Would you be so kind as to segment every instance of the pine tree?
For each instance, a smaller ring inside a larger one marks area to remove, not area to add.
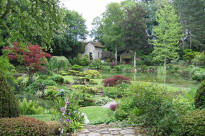
[[[160,5],[160,9],[157,11],[156,16],[156,22],[158,22],[158,25],[153,28],[154,36],[155,37],[151,40],[150,40],[153,45],[154,45],[154,49],[152,53],[153,53],[154,57],[154,61],[159,62],[164,62],[169,61],[180,58],[177,52],[177,51],[179,48],[179,41],[181,40],[182,34],[182,27],[180,23],[179,24],[179,19],[175,12],[173,5],[167,0],[161,0]]]

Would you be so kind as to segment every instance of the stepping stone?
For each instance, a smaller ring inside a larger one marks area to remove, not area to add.
[[[103,134],[105,135],[101,135],[104,136],[114,136],[109,134]]]
[[[86,129],[81,132],[85,133],[87,133],[91,132],[87,129]]]
[[[109,131],[119,131],[123,129],[120,128],[109,128]]]
[[[102,136],[98,133],[90,133],[86,136]]]
[[[117,131],[111,131],[112,136],[113,135],[116,135],[120,133]]]
[[[126,130],[121,130],[120,133],[124,135],[129,134],[135,134],[135,130],[133,129],[124,129]]]

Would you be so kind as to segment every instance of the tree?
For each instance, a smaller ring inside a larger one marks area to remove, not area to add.
[[[128,8],[125,10],[126,14],[124,19],[123,19],[121,24],[123,32],[123,40],[125,47],[125,48],[127,51],[132,50],[134,53],[134,66],[136,72],[136,58],[137,52],[140,53],[145,53],[148,48],[148,38],[146,33],[145,18],[145,13],[144,9],[140,6],[139,5],[135,5],[130,8]]]
[[[115,62],[117,65],[117,54],[118,50],[122,44],[122,30],[120,24],[123,17],[123,12],[119,3],[110,3],[107,7],[106,11],[103,14],[103,19],[102,17],[103,25],[103,32],[102,39],[105,44],[106,47],[112,49],[110,50],[115,50]]]
[[[8,56],[10,60],[16,60],[22,62],[28,69],[28,73],[30,78],[32,78],[32,76],[34,73],[43,69],[43,64],[46,64],[47,61],[44,59],[49,58],[53,57],[48,53],[44,52],[39,45],[31,45],[27,46],[27,50],[25,50],[19,47],[17,42],[14,42],[13,45],[15,46],[11,47],[6,47],[3,49],[8,51]]]
[[[62,15],[59,9],[60,9],[59,2],[58,0],[1,0],[0,3],[0,46],[4,46],[10,44],[14,41],[29,42],[27,41],[34,43],[34,44],[38,44],[45,48],[50,48],[54,37],[56,32],[61,24],[62,20]]]
[[[157,11],[156,16],[156,22],[158,22],[158,26],[154,26],[153,30],[155,38],[152,39],[151,42],[154,46],[153,54],[154,56],[153,60],[157,62],[164,62],[166,65],[166,61],[174,60],[179,58],[177,51],[179,48],[179,42],[182,36],[182,27],[180,23],[179,24],[179,19],[175,12],[173,5],[167,0],[162,0],[160,4],[161,5],[159,10]]]
[[[61,9],[64,11],[62,11],[65,15],[63,19],[63,26],[60,31],[56,32],[56,36],[54,39],[53,52],[54,50],[53,54],[59,56],[73,57],[77,55],[78,53],[83,51],[82,48],[84,47],[81,41],[86,39],[86,36],[88,32],[86,29],[85,20],[82,16],[77,13],[77,12],[64,9]]]
[[[204,25],[205,17],[205,11],[204,9],[205,5],[205,1],[203,0],[174,0],[174,3],[176,11],[180,18],[180,22],[183,24],[183,28],[185,35],[185,36],[182,40],[182,49],[187,48],[197,51],[203,51],[205,48],[205,42],[204,38],[205,32],[205,23]]]

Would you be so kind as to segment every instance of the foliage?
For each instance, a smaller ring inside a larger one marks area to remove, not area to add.
[[[99,69],[97,70],[102,69],[102,63],[100,59],[96,59],[94,60],[93,60],[89,66],[89,68],[94,69]]]
[[[64,78],[61,76],[52,76],[51,79],[52,80],[59,84],[63,84],[64,82]]]
[[[120,102],[119,107],[119,109],[117,109],[116,114],[116,118],[123,120],[123,118],[127,118],[128,122],[134,125],[138,124],[141,125],[151,128],[151,133],[152,131],[155,136],[162,135],[171,135],[174,131],[174,126],[178,125],[177,124],[177,120],[181,117],[180,116],[193,109],[193,108],[190,102],[185,99],[179,97],[175,99],[172,98],[170,93],[171,91],[167,88],[149,83],[140,82],[130,86],[129,91],[129,95],[122,99],[122,105]]]
[[[104,79],[102,82],[103,82],[105,87],[108,86],[116,86],[118,84],[125,83],[129,83],[130,79],[126,77],[120,75],[116,75],[111,78]]]
[[[28,71],[30,75],[31,75],[38,71],[43,70],[44,67],[42,65],[47,63],[48,62],[44,59],[47,58],[51,58],[52,56],[48,53],[44,52],[39,45],[31,45],[27,46],[27,50],[25,50],[19,47],[18,42],[14,42],[13,44],[14,46],[12,48],[8,47],[6,47],[3,49],[8,51],[8,56],[10,60],[16,60],[20,62],[22,61],[27,68],[28,66]]]
[[[33,83],[28,86],[28,89],[32,92],[42,91],[42,93],[44,89],[48,86],[52,86],[56,85],[56,82],[50,79],[42,79],[38,78],[40,79],[35,80]]]
[[[115,87],[105,87],[104,90],[104,94],[109,97],[112,98],[120,98],[127,95],[128,91],[127,93],[128,90],[126,89],[130,86],[127,84],[123,84],[125,83],[121,84],[120,84]]]
[[[22,42],[29,41],[35,44],[38,44],[45,48],[49,49],[53,43],[53,40],[56,35],[56,30],[63,26],[62,22],[62,18],[63,14],[60,9],[60,4],[59,0],[35,1],[22,0],[14,1],[8,0],[7,0],[0,1],[0,42],[0,46],[4,46],[9,44],[13,42],[14,41],[20,41]]]
[[[43,122],[29,117],[20,116],[22,117],[14,118],[4,118],[0,119],[0,135],[3,136],[20,136],[18,135],[25,136],[35,136],[39,135],[44,136],[48,136],[48,128],[46,124],[46,123]]]
[[[200,86],[197,90],[196,94],[195,95],[195,99],[194,97],[195,102],[194,103],[196,108],[205,108],[205,80],[203,80],[200,85]]]
[[[188,63],[192,62],[192,61],[195,57],[197,54],[198,53],[190,49],[185,49],[184,51],[183,60],[187,61]]]
[[[156,26],[154,26],[153,30],[155,38],[151,40],[151,42],[154,46],[153,54],[154,56],[153,60],[156,62],[163,62],[164,60],[168,60],[168,61],[180,58],[177,52],[177,51],[179,48],[179,41],[181,40],[182,34],[182,27],[180,23],[179,24],[179,19],[177,15],[175,13],[174,8],[171,3],[172,2],[168,2],[168,0],[163,0],[159,2],[160,6],[158,7],[160,7],[156,14],[156,22],[159,24]]]
[[[82,68],[83,67],[76,64],[72,66],[72,70],[75,70],[80,71]]]
[[[48,125],[48,130],[49,134],[53,136],[58,135],[60,135],[60,123],[56,121],[49,121],[45,123]]]
[[[75,70],[69,70],[68,73],[69,75],[78,76],[82,76],[84,74],[82,72]],[[75,66],[74,69],[79,68],[81,67]]]
[[[180,136],[186,136],[184,135],[193,136],[204,136],[205,134],[205,109],[201,109],[203,110],[197,110],[190,112],[185,115],[181,117],[180,118],[178,122],[177,129],[175,133],[175,135]]]
[[[58,72],[62,69],[66,70],[70,68],[68,67],[71,67],[71,65],[67,58],[63,56],[54,56],[50,59],[49,64],[49,68],[52,70],[57,69]]]
[[[205,64],[205,51],[202,52],[198,54],[197,53],[194,59],[193,58],[193,62],[195,65],[204,66]]]
[[[19,116],[18,105],[17,101],[13,92],[10,87],[10,86],[7,81],[8,80],[4,77],[3,73],[0,72],[0,118],[9,117],[17,117]]]
[[[88,78],[93,79],[97,79],[102,78],[102,75],[100,74],[101,73],[96,70],[87,70],[82,73]]]
[[[18,105],[20,113],[21,114],[25,115],[32,114],[39,114],[43,113],[43,108],[38,106],[38,105],[35,101],[29,100],[28,101],[25,97],[22,102],[19,102],[19,107]]]
[[[77,64],[83,66],[88,66],[90,62],[89,58],[87,54],[83,56],[79,53],[77,56]]]
[[[194,67],[191,72],[191,76],[193,80],[202,81],[204,78],[205,80],[205,69],[198,67]]]
[[[107,104],[107,103],[112,101],[112,99],[108,97],[103,97],[99,96],[101,97],[94,97],[93,99],[96,106],[102,106],[106,104]]]
[[[13,75],[15,72],[15,67],[9,63],[9,59],[8,58],[4,56],[0,56],[0,72],[4,74],[1,75],[3,76],[7,79],[13,80]]]

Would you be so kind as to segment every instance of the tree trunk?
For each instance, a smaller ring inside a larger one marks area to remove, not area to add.
[[[164,86],[166,82],[166,57],[165,55],[164,64],[164,74],[163,72],[164,76]]]
[[[115,65],[117,65],[117,47],[115,47]]]
[[[192,49],[192,30],[190,30],[190,49]]]
[[[134,54],[134,80],[136,80],[136,70],[137,72],[136,67],[136,51]]]

